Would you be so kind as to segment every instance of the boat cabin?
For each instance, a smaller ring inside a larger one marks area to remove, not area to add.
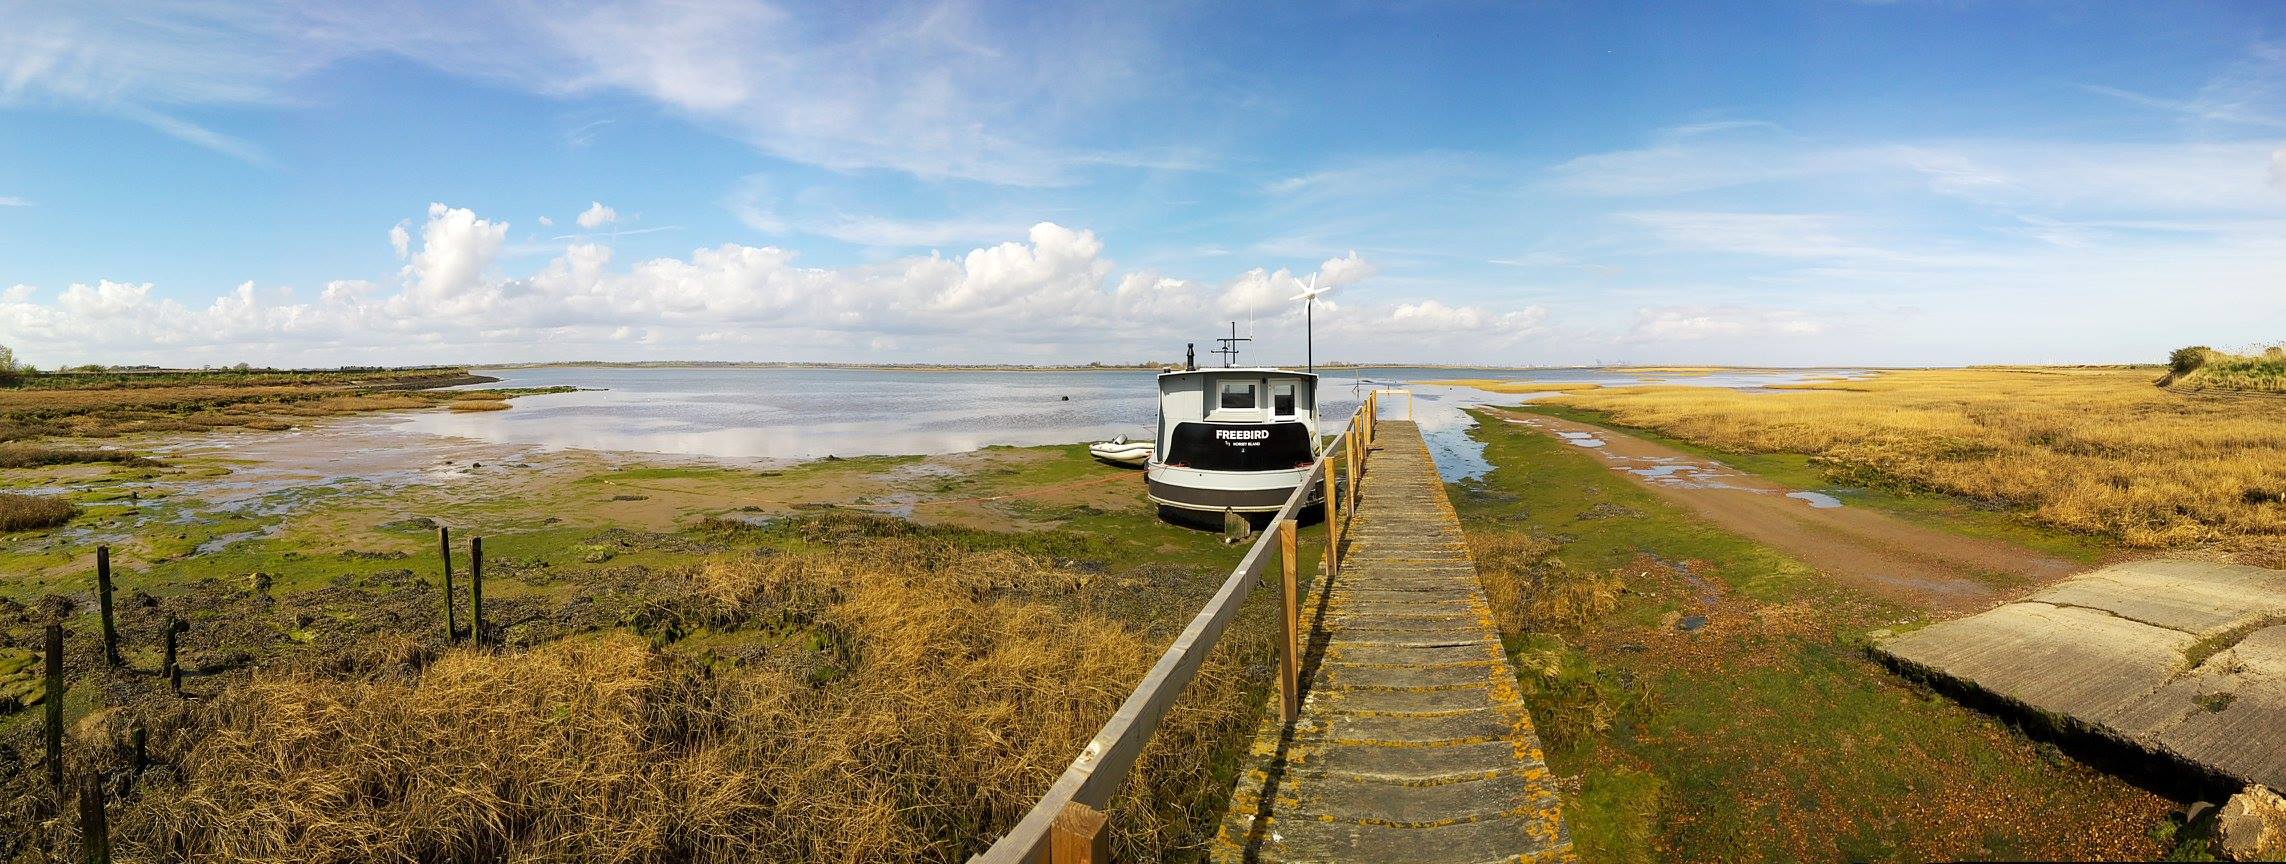
[[[1318,375],[1275,367],[1226,367],[1170,371],[1159,374],[1160,410],[1154,453],[1146,469],[1150,498],[1163,506],[1203,514],[1268,512],[1278,510],[1311,468],[1319,449],[1317,406]]]

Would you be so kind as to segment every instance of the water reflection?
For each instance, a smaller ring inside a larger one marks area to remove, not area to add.
[[[577,386],[580,392],[522,397],[507,412],[406,414],[399,430],[528,446],[742,458],[786,458],[962,452],[992,445],[1040,445],[1152,436],[1156,423],[1155,372],[1134,370],[1036,372],[803,369],[550,367],[491,371],[505,387]],[[1412,386],[1411,405],[1400,396],[1384,401],[1385,417],[1417,419],[1447,479],[1464,479],[1489,470],[1478,444],[1466,435],[1473,421],[1463,409],[1482,404],[1515,404],[1551,393],[1501,394],[1461,387],[1409,385],[1417,381],[1468,378],[1614,386],[1646,382],[1639,375],[1605,370],[1514,370],[1380,367],[1327,373],[1321,397],[1322,432],[1336,433],[1363,393],[1376,386]],[[1836,374],[1791,371],[1722,373],[1678,379],[1668,383],[1753,388]]]

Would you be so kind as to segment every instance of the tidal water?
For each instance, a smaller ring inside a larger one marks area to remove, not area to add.
[[[545,367],[479,371],[503,379],[487,387],[577,386],[581,391],[519,397],[510,411],[471,413],[435,411],[402,414],[397,430],[512,445],[730,458],[806,459],[838,456],[952,453],[990,446],[1090,442],[1118,436],[1149,438],[1155,429],[1156,373],[1135,370],[1038,372],[833,369]],[[1467,429],[1475,422],[1461,409],[1482,404],[1515,404],[1547,394],[1501,394],[1469,388],[1417,385],[1427,380],[1490,379],[1614,386],[1643,383],[1651,376],[1600,369],[1511,370],[1396,367],[1327,371],[1321,396],[1322,433],[1335,433],[1364,393],[1381,386],[1411,388],[1413,411],[1447,480],[1478,476],[1489,468]],[[1746,388],[1852,374],[1846,370],[1786,370],[1662,378],[1662,384]],[[1384,418],[1404,419],[1406,399],[1384,396]]]

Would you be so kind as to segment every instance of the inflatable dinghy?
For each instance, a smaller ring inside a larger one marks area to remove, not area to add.
[[[1130,442],[1122,435],[1111,440],[1090,445],[1089,452],[1098,459],[1116,464],[1138,466],[1145,464],[1153,454],[1154,446],[1151,442]]]

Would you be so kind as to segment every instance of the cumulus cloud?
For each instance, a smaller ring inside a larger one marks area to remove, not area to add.
[[[615,209],[598,202],[591,202],[591,206],[577,217],[576,222],[580,227],[591,230],[617,222],[618,215]]]
[[[389,232],[389,239],[396,256],[400,261],[405,259],[409,256],[410,235],[408,231],[406,222],[401,222],[391,228]]]
[[[1171,355],[1175,347],[1218,329],[1227,309],[1261,307],[1263,347],[1299,339],[1299,307],[1284,300],[1300,284],[1290,271],[1256,269],[1219,283],[1144,272],[1120,273],[1095,232],[1043,221],[1018,238],[954,255],[929,254],[835,268],[803,266],[787,248],[728,243],[673,257],[621,262],[609,244],[574,241],[536,270],[518,275],[500,272],[509,224],[441,203],[430,206],[416,231],[408,222],[390,230],[405,262],[391,284],[352,279],[329,282],[314,300],[246,283],[204,305],[184,303],[148,283],[103,281],[70,285],[48,302],[27,285],[0,294],[0,329],[21,352],[44,362],[262,362],[306,365],[648,357],[856,360],[887,353],[902,359],[1124,359]],[[1360,357],[1419,353],[1424,334],[1492,343],[1534,330],[1546,317],[1545,309],[1501,310],[1414,299],[1320,308],[1320,346]],[[1355,253],[1324,262],[1329,277],[1357,283],[1373,268]]]
[[[544,215],[537,218],[538,224],[543,227],[552,227],[556,224],[553,219]]]

